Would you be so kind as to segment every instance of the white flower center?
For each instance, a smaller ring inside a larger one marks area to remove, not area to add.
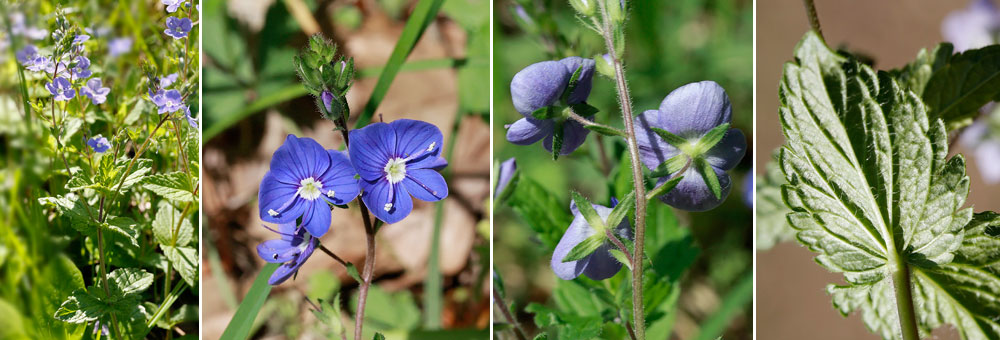
[[[316,180],[312,177],[304,179],[300,182],[300,186],[297,192],[302,198],[309,200],[314,200],[320,196],[322,191],[322,183]]]
[[[406,160],[402,158],[393,158],[385,165],[384,170],[386,177],[392,185],[393,184],[398,183],[404,179],[406,175]]]

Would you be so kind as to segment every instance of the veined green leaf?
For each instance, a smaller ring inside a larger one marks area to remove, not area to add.
[[[143,179],[143,187],[167,199],[179,202],[191,202],[195,200],[195,195],[190,189],[187,176],[181,172],[172,172],[172,173],[152,175]]]
[[[185,218],[183,220],[180,212],[167,202],[162,202],[158,206],[158,210],[152,224],[153,234],[159,244],[169,246],[185,246],[192,240],[194,229],[189,219]]]
[[[934,73],[945,65],[951,57],[953,52],[953,46],[949,43],[942,43],[929,53],[927,49],[922,49],[915,60],[900,69],[889,72],[903,85],[915,93],[920,94],[924,93],[924,89]]]
[[[197,287],[198,275],[198,253],[197,249],[189,247],[174,247],[160,244],[165,256],[170,263],[172,268],[176,270],[184,281],[191,287]]]
[[[971,209],[961,209],[970,187],[961,155],[947,160],[948,144],[944,121],[930,118],[925,105],[916,94],[899,85],[888,73],[877,72],[828,48],[814,32],[809,32],[796,49],[796,61],[785,65],[780,91],[782,125],[787,142],[780,155],[781,165],[788,184],[783,187],[784,200],[791,209],[788,220],[797,233],[797,239],[818,254],[816,261],[825,268],[843,275],[848,284],[829,288],[835,304],[843,314],[861,308],[868,328],[888,339],[901,338],[892,276],[910,270],[918,323],[924,329],[938,327],[942,320],[962,328],[969,324],[961,317],[934,317],[962,309],[964,304],[955,298],[922,298],[941,296],[925,293],[926,289],[956,292],[963,291],[961,280],[935,280],[936,288],[927,277],[960,265],[962,257],[958,252],[972,214]],[[970,277],[984,268],[968,264],[952,270],[958,276]],[[980,290],[980,294],[996,296],[999,287]],[[993,339],[1000,332],[983,332]],[[967,339],[983,338],[966,334]]]
[[[135,268],[119,268],[109,273],[107,278],[110,289],[110,293],[112,297],[127,297],[145,291],[153,282],[153,275],[141,269]]]
[[[54,314],[55,318],[64,322],[78,324],[97,320],[112,312],[113,308],[106,302],[93,295],[86,289],[81,288],[73,292]]]
[[[982,106],[995,99],[1000,92],[1000,45],[992,45],[979,49],[965,51],[950,58],[946,64],[934,72],[922,93],[922,98],[927,105],[931,118],[941,118],[944,122],[949,131],[968,124]]]
[[[138,238],[137,222],[130,218],[120,217],[111,217],[102,225],[102,229],[110,231],[127,239],[135,247],[139,247]]]
[[[786,215],[791,212],[783,201],[781,189],[782,185],[787,184],[776,156],[766,164],[765,173],[758,178],[756,185],[755,213],[757,218],[756,233],[756,250],[760,251],[769,249],[778,243],[795,239],[796,230],[790,227],[786,220]]]

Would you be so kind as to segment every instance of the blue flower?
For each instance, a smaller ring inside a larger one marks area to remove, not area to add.
[[[343,152],[325,149],[313,139],[289,135],[282,146],[275,151],[270,163],[270,169],[261,181],[259,192],[259,214],[263,221],[273,223],[293,223],[297,218],[302,217],[301,225],[312,235],[320,237],[326,233],[331,223],[331,213],[328,202],[337,205],[343,205],[353,200],[359,193],[358,181],[355,177],[357,173],[348,158]]]
[[[178,90],[160,90],[151,98],[154,104],[158,106],[158,112],[159,114],[175,112],[184,108],[183,98]]]
[[[511,94],[514,107],[524,117],[509,126],[506,136],[509,142],[520,145],[531,145],[544,138],[543,145],[547,150],[551,151],[557,119],[545,119],[541,120],[533,118],[532,113],[541,108],[549,106],[578,104],[585,102],[591,91],[595,65],[594,60],[577,57],[571,57],[556,61],[544,61],[530,65],[517,73],[511,81]],[[559,152],[564,155],[571,153],[583,144],[589,132],[579,122],[562,118],[564,131],[562,147]],[[576,68],[582,68],[576,88],[567,98],[566,103],[559,103]]]
[[[435,125],[415,120],[401,119],[388,123],[375,123],[358,130],[351,131],[349,152],[351,161],[361,178],[362,200],[377,218],[387,223],[395,223],[406,217],[412,210],[412,196],[425,201],[438,201],[448,196],[448,187],[443,177],[436,171],[447,166],[447,161],[441,155],[443,135]]]
[[[133,43],[132,39],[128,37],[124,37],[120,38],[111,39],[108,43],[108,54],[110,58],[115,58],[123,54],[125,54],[131,51]]]
[[[92,74],[89,68],[91,64],[89,59],[84,56],[78,56],[76,60],[76,64],[70,71],[71,75],[76,79],[84,79],[88,77]]]
[[[95,152],[99,153],[103,153],[107,151],[111,146],[108,140],[100,134],[98,134],[92,138],[87,141],[87,145],[91,147]]]
[[[102,87],[102,80],[99,78],[92,78],[87,82],[85,86],[81,88],[80,92],[91,99],[93,104],[97,105],[106,102],[106,96],[110,93],[110,88]]]
[[[610,254],[610,250],[616,247],[608,240],[588,256],[577,261],[563,262],[563,260],[573,248],[597,232],[586,220],[579,211],[574,202],[571,202],[570,209],[575,217],[554,250],[550,265],[558,278],[565,280],[571,280],[582,274],[593,280],[602,280],[612,277],[622,268],[622,264]],[[631,226],[627,218],[613,229],[614,234],[621,238],[632,240],[633,238]],[[606,220],[617,203],[617,199],[612,199],[612,208],[596,204],[592,205],[602,220]]]
[[[46,87],[53,96],[55,101],[66,101],[73,98],[75,95],[75,90],[72,89],[69,81],[62,77],[57,77],[51,82],[45,85]]]
[[[186,3],[186,0],[162,0],[162,4],[166,6],[166,9],[168,13],[172,13],[176,12],[178,8],[182,5]]]
[[[954,11],[947,15],[942,23],[942,34],[945,39],[953,44],[956,52],[983,47],[996,43],[997,33],[1000,28],[1000,11],[991,0],[974,0],[965,8]]]
[[[187,120],[190,126],[195,129],[198,129],[198,123],[197,118],[194,118],[191,114],[190,108],[188,105],[185,110],[185,117]]]
[[[192,22],[189,18],[184,18],[168,17],[166,21],[166,25],[167,29],[163,32],[175,39],[180,39],[185,38],[192,28]]]
[[[176,81],[179,76],[177,73],[173,73],[161,78],[160,79],[160,89],[164,89],[172,85]]]
[[[58,64],[49,60],[45,64],[45,72],[49,74],[50,76],[55,77],[66,77],[70,75],[69,68],[66,62],[59,62]]]
[[[14,54],[16,58],[22,65],[23,63],[26,67],[33,62],[38,55],[38,49],[33,45],[26,45],[24,48]]]
[[[517,167],[515,158],[511,158],[501,163],[498,176],[493,195],[494,199],[500,196],[507,187],[516,171]]]
[[[658,110],[649,110],[635,117],[636,137],[641,161],[652,171],[669,159],[685,152],[665,141],[650,128],[659,128],[695,143],[708,132],[717,126],[730,122],[732,108],[728,97],[724,89],[713,81],[703,81],[685,85],[671,92],[662,102]],[[740,130],[733,128],[728,130],[719,142],[701,155],[685,155],[689,158],[700,157],[707,161],[717,176],[721,189],[721,198],[716,198],[706,183],[698,168],[692,165],[683,174],[684,178],[668,194],[659,197],[662,201],[676,208],[691,211],[706,211],[718,206],[728,195],[731,188],[730,177],[726,172],[736,166],[743,157],[746,147],[745,136]],[[668,176],[659,178],[657,186],[668,180]]]
[[[90,36],[85,34],[80,34],[75,36],[72,44],[77,45],[81,44],[89,40]]]
[[[39,55],[35,54],[31,60],[25,62],[25,66],[27,70],[34,72],[42,72],[48,69],[52,64],[49,58],[44,56]]]
[[[318,239],[309,234],[305,228],[295,226],[295,222],[278,224],[280,228],[276,231],[282,238],[265,241],[257,246],[258,256],[267,262],[282,264],[271,276],[267,282],[271,285],[278,285],[294,275],[312,254],[318,245]]]
[[[748,207],[753,208],[754,183],[754,173],[751,171],[749,175],[744,181],[744,188],[743,198],[744,204]]]

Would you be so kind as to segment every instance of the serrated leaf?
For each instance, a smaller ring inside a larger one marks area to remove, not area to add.
[[[942,120],[932,120],[918,96],[900,85],[887,73],[878,73],[867,66],[837,54],[825,45],[815,32],[809,32],[796,48],[796,62],[786,64],[780,90],[782,127],[787,141],[779,157],[788,184],[783,187],[784,200],[791,209],[788,220],[797,233],[797,239],[818,254],[815,261],[829,270],[843,274],[847,285],[830,287],[835,304],[843,314],[860,308],[870,329],[888,339],[901,337],[891,276],[908,268],[919,293],[923,274],[929,268],[945,268],[950,266],[963,239],[963,228],[971,218],[971,209],[962,209],[969,186],[962,156],[946,159],[949,144]],[[916,311],[922,328],[937,327],[931,315],[941,311],[942,305],[922,303],[918,292],[914,306],[924,306]],[[953,301],[936,300],[954,307]]]
[[[130,218],[120,217],[112,217],[102,224],[102,229],[110,231],[127,239],[135,247],[139,247],[138,238],[137,222]]]
[[[179,202],[193,202],[195,199],[195,195],[190,189],[187,176],[181,172],[172,172],[172,173],[152,175],[143,179],[143,187],[167,199]]]
[[[591,254],[603,245],[607,237],[606,233],[596,233],[578,244],[562,259],[562,262],[568,262],[577,261],[585,258]]]
[[[158,206],[158,210],[152,224],[153,234],[159,244],[169,246],[186,246],[192,239],[194,230],[190,220],[181,216],[181,212],[168,203],[162,201]]]
[[[143,292],[153,284],[153,275],[141,269],[135,268],[119,268],[109,273],[107,278],[111,297],[126,297]]]
[[[929,108],[930,118],[942,118],[946,126],[951,130],[968,124],[982,106],[995,99],[1000,92],[1000,45],[992,45],[980,49],[968,50],[951,57],[946,65],[935,71],[929,80],[922,94],[922,98]]]
[[[789,226],[785,216],[792,211],[784,203],[782,197],[781,186],[787,183],[781,170],[776,154],[765,166],[765,173],[756,181],[756,189],[755,212],[757,220],[756,229],[756,250],[760,251],[769,249],[778,243],[793,240],[797,231]]]
[[[161,245],[164,255],[170,263],[172,268],[177,271],[183,280],[191,287],[197,287],[198,275],[198,251],[190,247],[176,247]]]
[[[953,46],[949,43],[941,43],[933,51],[929,52],[923,48],[918,54],[916,59],[900,69],[891,71],[890,72],[900,83],[911,91],[918,94],[922,94],[928,82],[936,71],[945,65],[951,57],[953,52]]]
[[[532,230],[548,249],[554,249],[561,238],[566,227],[571,223],[573,216],[566,210],[564,205],[557,196],[548,191],[532,178],[524,175],[519,169],[505,190],[510,194],[504,202],[511,207]]]
[[[73,292],[61,305],[54,315],[55,318],[64,322],[77,324],[94,321],[113,311],[112,307],[103,301],[91,294],[85,289],[81,288]]]

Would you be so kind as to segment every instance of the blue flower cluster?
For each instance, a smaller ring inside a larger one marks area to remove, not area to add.
[[[560,154],[565,155],[570,154],[582,145],[590,131],[586,129],[579,122],[565,118],[535,119],[532,114],[538,109],[555,106],[568,106],[585,102],[591,91],[595,65],[594,60],[577,57],[569,57],[558,61],[545,61],[533,64],[523,69],[514,76],[511,83],[511,94],[514,107],[524,117],[508,127],[507,136],[508,141],[520,145],[530,145],[542,140],[544,148],[552,152],[554,136],[557,128],[562,128],[563,139]],[[577,69],[581,69],[575,88],[563,98],[572,77]]]
[[[17,61],[29,71],[36,72],[43,72],[50,76],[52,80],[44,86],[56,101],[68,101],[72,99],[79,93],[89,98],[93,104],[98,105],[105,102],[111,88],[103,87],[100,78],[90,78],[94,73],[90,70],[91,62],[85,54],[85,43],[90,40],[90,36],[85,34],[78,34],[73,37],[71,49],[58,55],[49,56],[43,55],[36,46],[29,44],[15,54]],[[72,62],[67,64],[67,60]]]
[[[316,140],[289,135],[272,157],[269,170],[261,181],[258,200],[260,218],[266,222],[278,224],[281,239],[268,241],[258,246],[258,253],[266,261],[284,264],[272,276],[269,283],[273,285],[279,284],[293,275],[316,247],[316,238],[326,235],[331,223],[331,205],[346,205],[359,196],[375,217],[387,223],[399,222],[412,211],[412,197],[427,201],[438,201],[448,196],[448,187],[443,177],[437,171],[449,164],[441,155],[443,135],[434,125],[421,121],[402,119],[387,123],[373,123],[361,129],[350,132],[350,146],[348,152],[324,149]]]

